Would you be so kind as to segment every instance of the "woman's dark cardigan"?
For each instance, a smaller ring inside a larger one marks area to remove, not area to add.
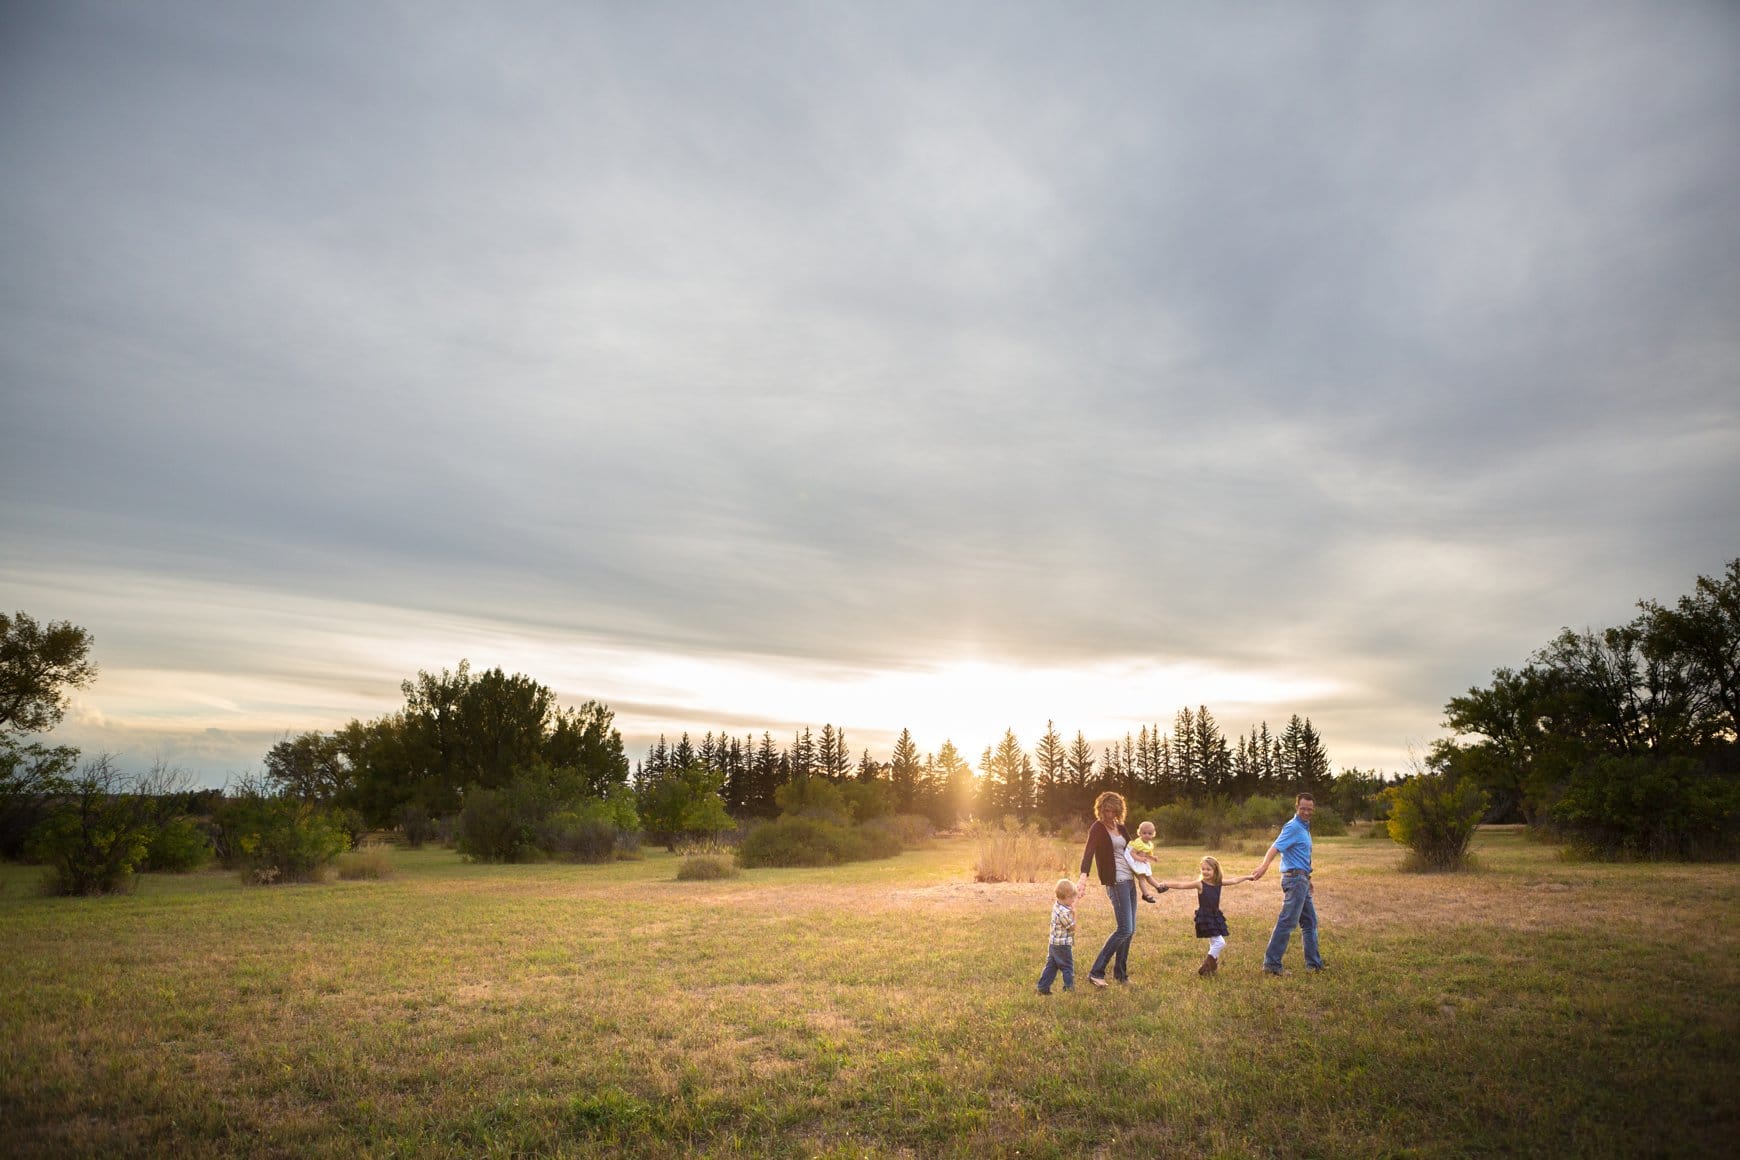
[[[1110,886],[1116,882],[1116,865],[1110,830],[1096,818],[1089,831],[1079,872],[1084,875],[1088,872],[1091,863],[1097,860],[1099,879],[1103,885]],[[1124,826],[1120,822],[1116,828],[1119,835],[1129,840]]]

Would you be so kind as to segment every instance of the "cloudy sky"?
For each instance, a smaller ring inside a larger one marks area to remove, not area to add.
[[[950,737],[971,756],[1009,727],[1031,745],[1047,722],[1101,741],[1206,702],[1229,733],[1300,712],[1319,725],[1336,765],[1390,768],[1440,733],[1443,702],[1571,627],[1620,623],[1638,598],[1673,599],[1740,552],[1740,13],[1731,2],[1382,4],[1022,3],[39,3],[0,5],[0,606],[88,627],[102,672],[54,736],[73,745],[186,766],[212,782],[253,766],[275,738],[393,710],[402,678],[469,659],[611,704],[631,748],[662,732],[837,726],[880,757],[903,725],[929,750]]]

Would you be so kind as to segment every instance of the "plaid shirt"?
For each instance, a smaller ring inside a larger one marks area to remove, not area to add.
[[[1050,937],[1050,945],[1066,945],[1073,946],[1075,923],[1073,909],[1061,902],[1055,902],[1051,916]]]

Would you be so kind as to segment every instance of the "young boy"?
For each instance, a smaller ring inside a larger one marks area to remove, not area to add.
[[[1037,985],[1038,995],[1050,995],[1053,980],[1060,972],[1063,979],[1063,989],[1067,992],[1074,990],[1073,947],[1075,920],[1073,906],[1077,896],[1077,888],[1072,880],[1065,878],[1058,881],[1055,890],[1055,900],[1051,916],[1048,957]]]
[[[1156,903],[1159,895],[1169,887],[1153,882],[1151,861],[1154,852],[1155,826],[1151,821],[1144,821],[1138,828],[1138,836],[1129,842],[1126,848],[1126,859],[1134,874],[1142,900],[1148,903]],[[1151,897],[1149,891],[1151,887],[1156,887],[1156,893]]]

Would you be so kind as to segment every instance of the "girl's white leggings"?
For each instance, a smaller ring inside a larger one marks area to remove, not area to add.
[[[1221,956],[1226,945],[1226,937],[1217,935],[1210,938],[1209,949],[1208,953],[1218,960]]]

